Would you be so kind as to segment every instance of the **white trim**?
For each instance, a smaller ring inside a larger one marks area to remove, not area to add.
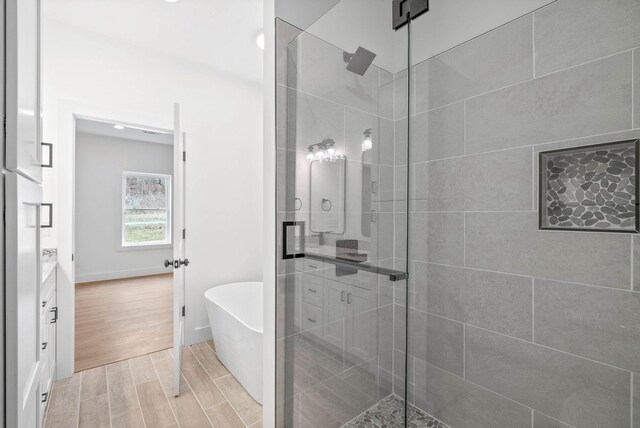
[[[131,248],[141,249],[139,248],[153,249],[161,247],[171,246],[172,242],[172,220],[172,174],[147,173],[145,172],[122,171],[122,177],[121,212],[121,229],[120,250]],[[125,241],[125,215],[126,193],[126,178],[131,176],[158,178],[167,180],[167,185],[165,191],[165,195],[167,199],[167,219],[166,238],[161,241],[156,241],[144,243],[127,244]]]
[[[68,100],[60,100],[57,104],[57,115],[55,140],[59,142],[57,146],[57,158],[60,163],[70,165],[70,168],[58,168],[58,205],[56,209],[69,215],[60,215],[56,224],[59,239],[58,245],[57,293],[58,305],[61,315],[58,322],[57,363],[56,379],[70,378],[74,372],[75,350],[75,265],[71,258],[75,251],[75,174],[76,120],[81,119],[101,120],[129,125],[133,123],[149,123],[145,128],[162,130],[171,129],[172,122],[160,122],[152,116],[133,111],[125,111]],[[126,117],[130,120],[119,120]]]
[[[172,268],[156,267],[146,267],[148,268],[143,268],[128,270],[96,273],[80,275],[77,275],[75,280],[76,284],[92,282],[137,277],[162,274],[168,273],[172,273],[173,269]]]

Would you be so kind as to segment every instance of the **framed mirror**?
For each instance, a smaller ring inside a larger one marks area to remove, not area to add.
[[[310,167],[310,230],[315,233],[329,233],[342,234],[345,230],[345,203],[346,157],[340,156],[332,160],[316,161],[312,161]]]

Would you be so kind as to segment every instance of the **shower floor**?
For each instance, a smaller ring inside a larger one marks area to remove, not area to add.
[[[382,400],[372,407],[354,419],[343,426],[343,428],[400,428],[404,427],[404,401],[397,397],[392,395]],[[408,405],[408,428],[450,428],[449,426],[411,405]]]

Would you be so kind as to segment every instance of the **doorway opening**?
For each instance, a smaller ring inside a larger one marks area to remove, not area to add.
[[[78,372],[170,348],[173,344],[173,265],[163,263],[173,258],[173,214],[172,191],[174,167],[174,131],[95,119],[77,118],[75,132],[75,205],[74,209],[75,237],[75,351],[74,371]]]

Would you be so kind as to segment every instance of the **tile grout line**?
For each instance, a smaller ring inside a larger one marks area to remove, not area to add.
[[[166,402],[169,407],[169,409],[173,415],[177,425],[180,428],[180,422],[169,401],[168,397],[167,397],[161,382],[159,374],[157,370],[156,363],[150,356],[149,358],[150,360],[156,376],[156,380],[158,380],[163,391],[164,397]],[[159,351],[162,352],[164,351]]]
[[[105,368],[105,376],[107,391],[108,410],[109,422],[109,426],[112,427],[113,423],[111,404],[110,395],[110,388],[108,379],[106,365]]]
[[[77,413],[76,426],[79,427],[80,417],[80,405],[81,401],[82,385],[82,381],[84,376],[84,372],[80,372],[80,383],[78,395],[77,400],[77,404],[76,409],[77,407]]]
[[[634,292],[634,242],[636,238],[632,235],[630,239],[630,291]]]
[[[617,288],[609,286],[605,286],[592,284],[588,284],[572,281],[550,278],[541,277],[533,275],[529,275],[514,273],[499,271],[485,269],[473,267],[447,264],[444,263],[432,262],[421,260],[412,260],[421,263],[448,267],[462,269],[466,269],[484,272],[528,278],[536,278],[542,280],[551,281],[569,284],[572,284],[589,287],[594,287],[603,289],[634,293],[634,295],[639,293],[637,291],[626,289],[628,288]]]
[[[635,375],[633,371],[630,374],[630,426],[634,428],[634,379]]]
[[[131,378],[137,402],[138,402],[140,414],[142,416],[143,424],[144,427],[147,427],[143,411],[142,413],[142,408],[137,389],[137,386],[134,379],[133,372],[131,366],[130,360],[127,360],[129,371],[130,376],[131,374]]]
[[[192,352],[196,360],[210,379],[211,379],[216,387],[221,393],[223,397],[245,426],[248,427],[247,423],[243,419],[229,400],[227,396],[217,383],[216,379],[220,379],[231,375],[230,373],[226,375],[218,377],[219,378],[214,379],[204,367],[202,363],[195,353]],[[205,343],[205,344],[215,355],[217,360],[219,361],[217,355],[209,345]],[[202,408],[204,409],[206,415],[206,409]],[[212,425],[213,427],[213,423],[210,419]],[[209,408],[214,407],[213,405]]]
[[[462,378],[466,380],[466,328],[467,324],[463,322],[463,369],[463,373]]]

